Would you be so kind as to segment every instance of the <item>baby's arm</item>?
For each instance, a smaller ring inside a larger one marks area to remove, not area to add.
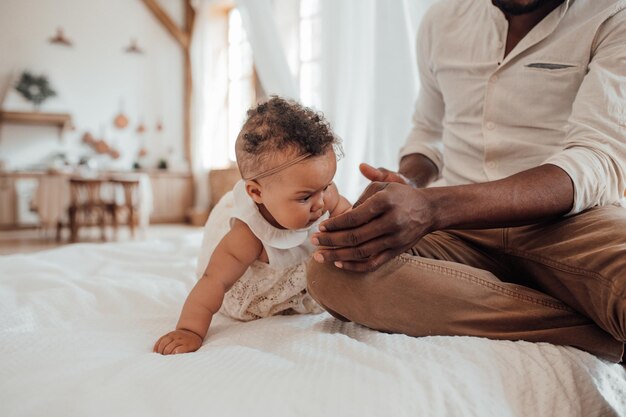
[[[201,346],[210,325],[213,316],[220,308],[225,294],[253,262],[258,259],[263,249],[262,244],[245,223],[235,220],[231,229],[222,239],[216,248],[203,275],[196,284],[188,296],[183,307],[180,318],[175,330],[163,336],[155,343],[154,351],[163,354],[183,353],[196,351]]]
[[[353,207],[348,200],[344,197],[340,195],[336,186],[334,182],[329,186],[328,192],[330,193],[329,204],[329,213],[330,217],[333,217],[343,213],[351,209]]]

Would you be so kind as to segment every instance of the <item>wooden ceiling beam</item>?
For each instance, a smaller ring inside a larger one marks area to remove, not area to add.
[[[185,32],[189,35],[190,39],[193,32],[195,20],[195,14],[196,16],[195,10],[191,4],[191,0],[185,0]]]
[[[196,12],[191,4],[191,0],[184,0],[184,20],[185,32],[188,36],[188,46],[184,50],[184,98],[183,107],[184,129],[184,152],[187,160],[191,165],[192,161],[192,145],[191,141],[192,125],[192,107],[193,85],[193,80],[190,43],[192,38]]]
[[[181,30],[155,0],[142,0],[143,2],[166,29],[180,45],[184,50],[188,50],[190,43],[190,38],[191,32]],[[189,13],[186,9],[186,13]]]
[[[191,53],[190,49],[196,14],[190,0],[184,0],[184,19],[183,28],[178,27],[166,12],[162,9],[157,0],[141,0],[166,30],[170,33],[183,50],[183,55],[184,59],[183,66],[184,73],[183,124],[183,148],[184,156],[191,166],[192,161],[191,152],[191,123],[192,103],[193,81],[191,65]]]

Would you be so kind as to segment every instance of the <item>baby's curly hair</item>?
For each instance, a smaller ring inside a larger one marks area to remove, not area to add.
[[[332,131],[330,125],[321,114],[294,101],[273,96],[267,101],[263,102],[247,111],[247,118],[236,140],[236,158],[243,179],[266,171],[276,165],[277,156],[286,152],[294,157],[309,153],[313,156],[324,155],[332,146],[341,156],[340,140]]]

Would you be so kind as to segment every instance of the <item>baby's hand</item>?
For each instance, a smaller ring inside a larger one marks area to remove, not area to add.
[[[160,338],[154,345],[153,351],[164,355],[184,353],[193,352],[197,350],[201,347],[203,340],[196,333],[183,329],[170,332]]]

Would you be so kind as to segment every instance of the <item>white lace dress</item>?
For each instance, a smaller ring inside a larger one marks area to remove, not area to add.
[[[224,235],[229,231],[232,220],[236,218],[246,223],[252,231],[261,241],[268,256],[269,263],[255,261],[226,294],[220,312],[236,319],[247,321],[278,314],[307,313],[318,313],[324,311],[310,296],[306,290],[306,264],[313,250],[313,246],[310,242],[310,236],[318,230],[319,223],[329,217],[327,212],[308,229],[288,230],[275,228],[264,219],[252,199],[246,194],[244,181],[239,181],[232,190],[225,195],[213,209],[205,226],[203,242],[196,273],[198,278],[202,276],[214,250]]]

